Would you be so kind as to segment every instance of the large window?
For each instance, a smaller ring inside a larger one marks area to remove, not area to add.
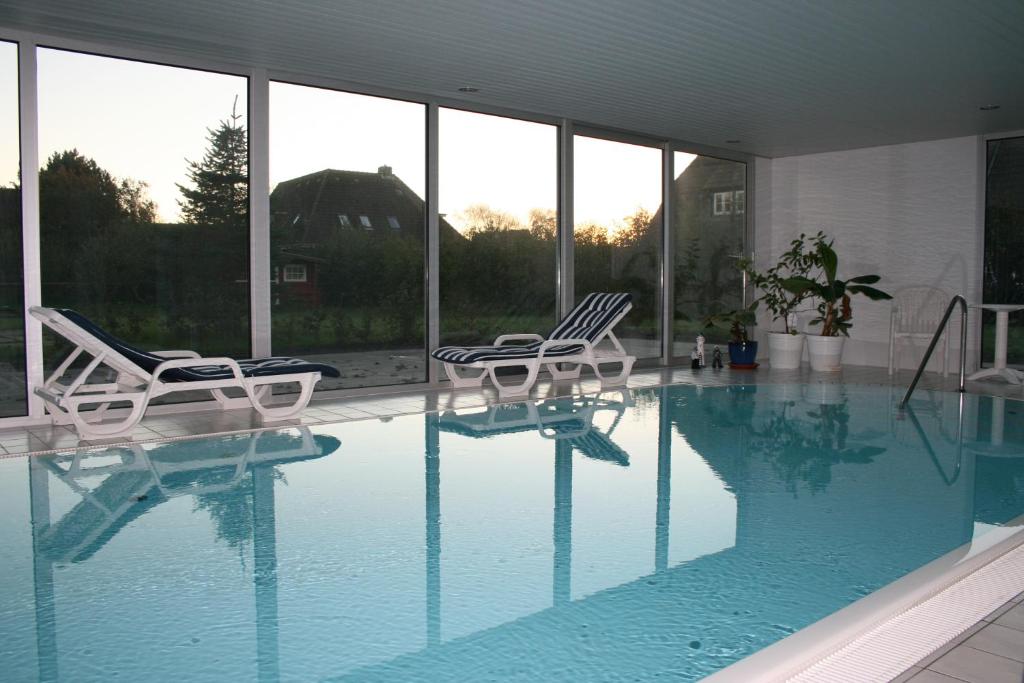
[[[555,323],[556,283],[557,130],[555,126],[443,108],[439,115],[439,204],[442,217],[440,223],[440,344],[484,344],[504,333],[548,333]]]
[[[985,303],[1024,305],[1024,268],[1020,257],[1024,252],[1024,137],[990,140],[987,145],[984,270],[983,299]],[[1024,310],[1010,314],[1008,334],[1007,358],[1009,365],[1024,365]],[[993,357],[995,342],[995,313],[983,310],[983,361],[990,362]]]
[[[193,349],[205,355],[248,356],[250,345],[248,263],[249,257],[247,79],[241,77],[50,49],[38,50],[42,299],[45,305],[74,308],[116,335],[148,349]],[[52,347],[46,350],[46,363],[51,366],[61,359]]]
[[[283,82],[268,83],[269,120],[257,137],[269,141],[268,155],[257,155],[270,211],[250,228],[249,80],[243,76],[40,46],[34,83],[19,86],[38,93],[38,136],[39,234],[39,268],[32,267],[29,288],[46,306],[75,309],[113,334],[147,350],[189,349],[209,356],[251,357],[252,347],[336,366],[341,377],[321,380],[318,391],[409,384],[428,380],[428,329],[437,330],[441,345],[485,344],[504,333],[548,333],[556,323],[561,291],[581,300],[592,292],[629,292],[634,308],[615,330],[631,355],[656,360],[667,346],[684,358],[708,314],[740,305],[742,292],[735,259],[743,249],[747,209],[745,164],[676,152],[676,178],[663,178],[663,145],[583,128],[573,141],[571,194],[560,198],[559,129],[556,125],[444,107],[437,109],[437,139],[428,141],[428,105]],[[27,414],[23,241],[19,133],[18,45],[0,40],[0,183],[0,418]],[[1018,300],[999,289],[1012,285],[1015,271],[997,260],[1008,252],[1013,196],[997,188],[1014,172],[1000,167],[1014,140],[991,145],[986,299]],[[675,253],[673,324],[663,330],[663,247],[669,225]],[[437,181],[438,261],[428,263],[427,177]],[[44,329],[42,355],[48,373],[66,356],[67,342]],[[572,201],[572,235],[560,234],[559,206]],[[559,240],[572,239],[573,262],[559,273]],[[438,311],[428,310],[427,269],[437,276]],[[255,275],[271,282],[252,282],[250,245],[262,259]],[[672,187],[672,215],[663,214],[663,192]],[[437,150],[436,180],[428,163],[428,148]],[[35,234],[28,251],[35,262]]]
[[[675,290],[674,333],[674,356],[688,356],[698,334],[704,334],[710,342],[723,343],[729,341],[726,329],[706,329],[703,322],[708,315],[738,309],[742,304],[742,276],[737,266],[743,251],[745,228],[746,167],[744,163],[685,153],[675,152],[673,159],[675,177],[672,186],[672,207],[671,226],[674,242],[674,286]]]
[[[591,292],[630,292],[633,296],[633,309],[616,329],[616,334],[630,353],[640,358],[660,357],[661,245],[662,157],[660,149],[576,135],[574,142],[574,217],[575,297],[578,301]]]
[[[341,378],[321,380],[317,389],[387,385],[425,381],[426,375],[424,280],[426,112],[425,105],[276,82],[270,85],[270,163],[271,261],[283,276],[272,288],[272,348],[275,355],[294,355],[338,366]]]
[[[18,92],[18,65],[17,44],[0,41],[0,417],[18,416],[26,414],[23,285],[21,222],[21,212]]]

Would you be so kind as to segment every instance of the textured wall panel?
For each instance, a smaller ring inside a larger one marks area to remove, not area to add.
[[[783,158],[771,161],[770,219],[758,222],[759,242],[770,245],[770,264],[787,247],[790,240],[801,232],[812,233],[821,230],[834,237],[840,260],[839,277],[876,273],[884,277],[879,286],[891,293],[905,286],[932,285],[965,295],[969,302],[979,302],[981,293],[982,226],[978,224],[978,139],[972,136],[952,139]],[[859,298],[854,300],[854,326],[843,358],[847,362],[880,366],[887,365],[890,304]],[[758,211],[764,211],[758,191]]]

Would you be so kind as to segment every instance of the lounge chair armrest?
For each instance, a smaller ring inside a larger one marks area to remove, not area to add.
[[[199,358],[201,357],[197,352],[189,350],[162,350],[160,351],[152,351],[153,354],[167,359],[184,358]]]
[[[585,352],[589,353],[593,353],[593,345],[589,340],[581,338],[577,339],[566,338],[568,339],[553,339],[544,341],[541,345],[538,351],[538,359],[543,359],[547,350],[551,348],[568,345],[580,345],[584,347]]]
[[[545,341],[544,337],[538,334],[507,334],[498,336],[495,340],[494,346],[501,346],[508,341]]]
[[[153,374],[153,381],[158,380],[161,374],[169,369],[181,368],[215,366],[224,366],[230,369],[235,378],[241,382],[244,378],[239,365],[234,359],[223,357],[201,357],[197,358],[190,358],[172,359],[163,362],[158,365]]]

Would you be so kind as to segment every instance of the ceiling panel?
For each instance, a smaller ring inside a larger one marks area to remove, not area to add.
[[[705,0],[701,1],[531,0],[508,2],[457,0],[355,2],[351,0],[143,0],[120,2],[113,0],[0,0],[0,26],[313,76],[553,116],[771,156],[780,156],[1024,128],[1024,1],[1004,0],[968,3],[959,0]],[[457,92],[464,85],[481,88],[471,96]],[[1000,104],[998,111],[980,112],[983,104]]]

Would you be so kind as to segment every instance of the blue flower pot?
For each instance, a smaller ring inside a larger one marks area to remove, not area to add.
[[[746,342],[731,342],[727,345],[731,364],[735,366],[755,366],[758,347],[758,342],[754,341]]]

